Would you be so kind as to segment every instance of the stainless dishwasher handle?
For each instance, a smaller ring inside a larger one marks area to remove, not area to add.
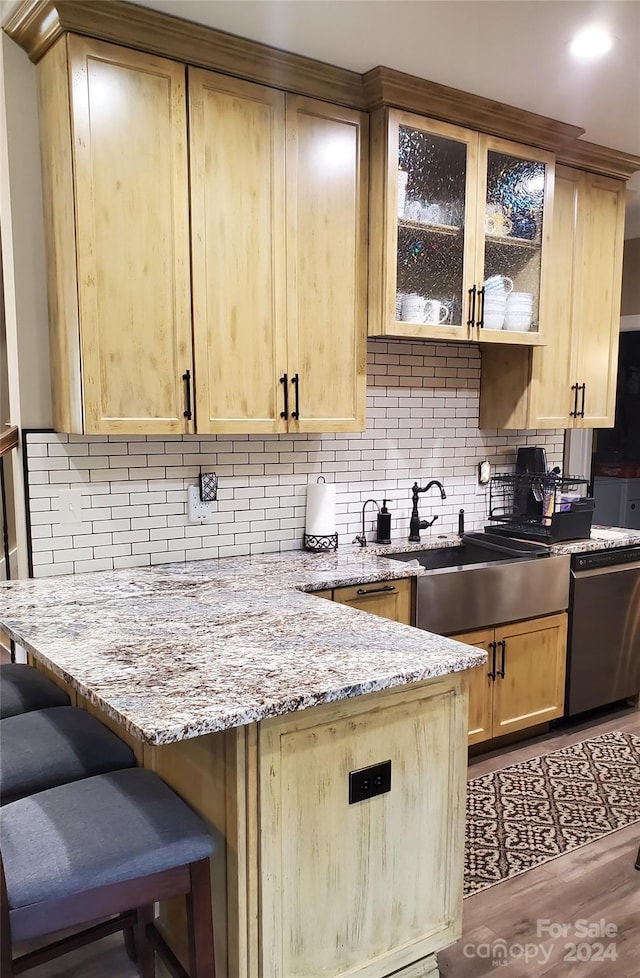
[[[575,579],[583,579],[596,576],[603,576],[631,570],[636,571],[640,570],[640,561],[616,564],[607,567],[599,567],[582,570],[575,569],[570,572]]]
[[[394,586],[386,585],[379,588],[364,589],[366,588],[360,588],[357,590],[357,594],[363,596],[375,594],[380,593],[390,593],[395,591],[396,589]]]

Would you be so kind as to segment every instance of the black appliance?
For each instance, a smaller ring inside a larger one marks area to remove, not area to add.
[[[517,450],[516,471],[517,474],[546,474],[548,470],[547,465],[546,452],[543,447],[522,447]]]
[[[547,475],[547,469],[546,450],[542,447],[527,447],[518,448],[515,471],[516,475]],[[531,488],[527,486],[526,481],[522,479],[518,497],[515,501],[516,508],[519,513],[534,516],[541,516],[543,508],[541,496],[533,492]]]
[[[571,557],[569,628],[565,714],[571,716],[633,696],[640,692],[640,545],[575,554]]]

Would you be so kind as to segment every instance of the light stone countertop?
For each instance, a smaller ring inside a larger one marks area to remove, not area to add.
[[[389,545],[343,546],[335,553],[316,554],[294,551],[278,554],[165,564],[149,567],[0,584],[0,624],[17,642],[142,741],[155,745],[173,742],[329,702],[468,669],[486,661],[485,653],[447,638],[398,624],[303,592],[417,576],[423,571],[416,565],[386,559],[385,555],[460,544],[458,535],[426,533],[418,545],[399,538]],[[640,544],[640,532],[607,528],[608,538],[554,544],[552,552],[570,553]]]
[[[135,569],[12,582],[0,586],[0,623],[11,637],[140,740],[152,744],[169,743],[325,703],[468,669],[487,660],[484,651],[301,592],[415,576],[421,569],[380,557],[371,550],[347,546],[332,554],[289,553],[167,564]],[[437,545],[454,542],[458,538],[444,537]]]

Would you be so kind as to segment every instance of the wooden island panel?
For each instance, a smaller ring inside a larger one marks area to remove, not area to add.
[[[324,705],[239,728],[160,747],[145,747],[143,760],[211,823],[218,844],[212,862],[217,978],[307,978],[347,976],[417,978],[435,973],[435,952],[456,940],[460,933],[464,830],[465,744],[467,709],[466,679],[459,674]],[[393,762],[389,793],[348,805],[348,772],[389,759]],[[183,957],[185,917],[182,904],[162,905],[160,923],[169,942]]]

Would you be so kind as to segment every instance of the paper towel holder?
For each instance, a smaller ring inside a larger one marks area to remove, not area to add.
[[[311,552],[325,552],[337,550],[338,544],[338,533],[326,535],[312,535],[304,533],[304,550]]]
[[[303,539],[303,546],[306,551],[313,552],[329,552],[337,550],[338,544],[338,533],[326,534],[311,534],[305,533]],[[320,475],[316,481],[319,483],[326,482],[324,476]]]

